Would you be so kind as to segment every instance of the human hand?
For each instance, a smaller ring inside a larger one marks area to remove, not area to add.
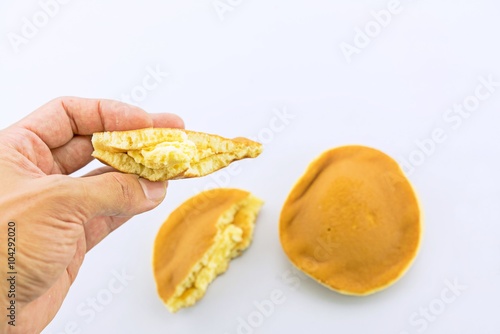
[[[92,150],[91,133],[103,131],[128,130],[149,127],[184,127],[183,122],[178,116],[170,114],[148,114],[139,108],[115,101],[72,98],[60,98],[50,102],[17,123],[0,131],[0,273],[2,273],[0,297],[1,320],[0,333],[40,333],[53,318],[59,309],[82,264],[85,254],[110,233],[135,215],[155,208],[163,199],[166,193],[166,182],[151,182],[133,175],[122,174],[105,167],[80,178],[67,176],[90,162]],[[7,323],[12,320],[7,317],[12,301],[15,301],[15,328]],[[9,248],[15,247],[15,266],[9,269]],[[4,277],[10,271],[16,272],[13,286]],[[14,286],[15,297],[7,296]],[[12,233],[8,239],[8,230]],[[15,234],[12,228],[15,223]]]

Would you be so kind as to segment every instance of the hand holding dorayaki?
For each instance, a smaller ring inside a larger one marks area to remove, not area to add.
[[[150,182],[135,175],[111,172],[109,168],[98,170],[85,177],[75,178],[68,175],[86,165],[92,160],[91,135],[96,132],[155,127],[182,128],[184,124],[179,117],[171,114],[149,114],[138,108],[115,101],[72,98],[61,98],[50,102],[19,122],[0,131],[0,171],[2,186],[0,190],[0,245],[6,245],[8,240],[8,227],[15,224],[15,272],[15,298],[7,300],[10,287],[4,279],[0,286],[0,306],[4,309],[15,300],[15,327],[8,325],[5,317],[0,323],[0,333],[39,333],[52,319],[58,311],[79,270],[86,253],[110,233],[135,215],[154,208],[163,200],[166,192],[166,182]],[[0,263],[8,264],[8,247],[0,247]]]

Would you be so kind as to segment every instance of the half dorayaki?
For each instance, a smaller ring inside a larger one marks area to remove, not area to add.
[[[228,139],[215,135],[178,129],[162,128],[148,128],[137,130],[94,133],[92,139],[94,149],[93,156],[102,162],[111,166],[122,172],[135,174],[152,181],[160,181],[204,176],[225,167],[234,161],[246,158],[256,158],[262,151],[262,145],[258,143],[245,138]]]
[[[414,190],[397,163],[391,158],[378,150],[361,146],[345,146],[325,152],[313,162],[291,192],[283,207],[280,220],[280,239],[285,252],[293,264],[320,283],[340,293],[352,295],[367,295],[382,290],[397,281],[407,270],[415,258],[419,247],[421,236],[421,214]]]
[[[160,229],[155,239],[153,257],[153,270],[159,296],[169,310],[175,312],[182,308],[194,305],[197,301],[203,297],[209,284],[219,275],[227,270],[230,260],[239,255],[250,245],[252,239],[255,221],[263,202],[248,192],[236,189],[219,188],[203,192],[189,199],[171,213]]]

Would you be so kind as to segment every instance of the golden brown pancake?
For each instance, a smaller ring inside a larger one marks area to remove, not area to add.
[[[361,146],[345,146],[325,152],[313,162],[291,192],[283,207],[280,220],[280,238],[283,249],[294,265],[322,284],[340,293],[352,295],[368,295],[384,289],[397,281],[409,268],[416,256],[421,238],[421,214],[416,196],[410,183],[399,166],[392,158],[377,150]]]
[[[245,190],[220,188],[203,192],[188,200],[179,207],[169,216],[160,229],[155,240],[153,259],[153,270],[159,296],[170,311],[175,312],[184,307],[192,306],[203,297],[208,286],[216,277],[227,270],[230,260],[239,255],[251,244],[255,222],[263,202]]]
[[[94,133],[92,139],[94,149],[93,156],[102,162],[113,167],[122,172],[135,174],[152,181],[160,181],[204,176],[225,167],[234,161],[246,158],[256,158],[262,151],[262,145],[245,138],[229,139],[214,135],[180,129],[160,128],[147,128],[137,130]]]

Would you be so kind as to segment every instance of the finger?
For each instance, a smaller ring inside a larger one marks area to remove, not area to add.
[[[78,170],[93,160],[91,155],[93,151],[93,147],[91,143],[91,136],[76,136],[63,146],[53,149],[51,154],[58,169],[51,172],[54,173],[62,173],[68,175]]]
[[[86,213],[87,218],[89,219],[99,216],[132,216],[152,209],[158,205],[164,199],[166,192],[167,182],[153,182],[140,178],[136,175],[111,172],[82,178],[70,179],[74,184],[69,184],[71,194],[76,202],[81,204]]]
[[[80,197],[87,207],[87,216],[91,219],[84,225],[87,251],[91,249],[108,235],[119,227],[135,215],[149,210],[157,206],[165,196],[166,190],[167,182],[153,182],[141,179],[134,175],[111,172],[107,172],[106,167],[95,171],[91,172],[92,176],[87,176],[76,180],[85,186],[77,188],[77,197]]]
[[[52,149],[62,146],[71,140],[75,134],[80,135],[90,135],[95,132],[139,129],[149,127],[153,127],[156,123],[166,127],[183,124],[179,116],[171,114],[159,114],[152,116],[140,108],[117,101],[109,100],[86,99],[71,97],[65,97],[54,100],[43,106],[16,124],[33,132]]]
[[[129,220],[132,216],[104,216],[100,217],[97,217],[91,220],[84,224],[86,247],[87,252],[89,251],[109,234]],[[112,172],[118,172],[115,168],[109,166],[105,166],[96,169],[82,176],[83,177],[90,177]]]
[[[93,170],[82,176],[83,177],[87,177],[100,175],[105,173],[114,172],[120,172],[114,168],[110,166],[104,166]]]
[[[163,114],[158,113],[154,114],[150,114],[151,117],[153,121],[153,126],[157,128],[185,128],[185,124],[182,118],[181,118],[174,114]]]
[[[119,227],[132,218],[131,216],[119,217],[113,217],[106,216],[102,217],[97,217],[91,220],[84,225],[87,252],[91,250],[94,246],[101,242],[104,238]]]

